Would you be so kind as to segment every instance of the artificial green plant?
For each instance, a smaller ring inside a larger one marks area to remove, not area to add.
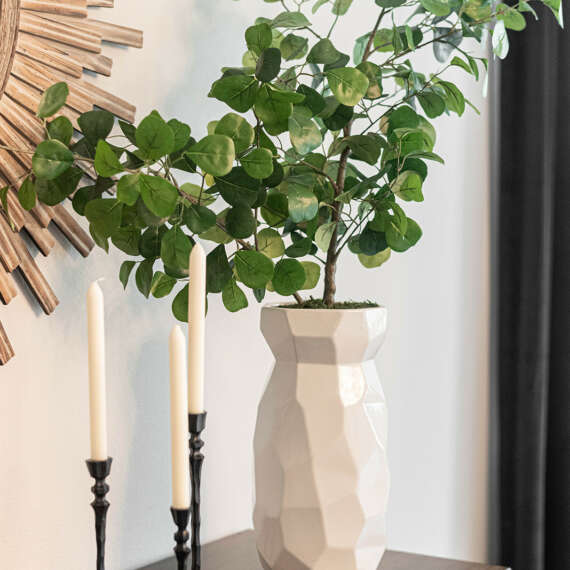
[[[240,66],[224,68],[208,95],[227,104],[229,111],[208,124],[208,134],[192,136],[190,126],[176,119],[166,120],[155,110],[136,126],[119,121],[122,136],[112,135],[115,119],[108,111],[94,110],[79,116],[77,130],[64,115],[56,116],[66,102],[68,85],[59,82],[45,92],[37,115],[44,121],[46,138],[34,151],[32,171],[22,184],[18,194],[22,207],[32,210],[37,200],[52,206],[71,196],[75,212],[87,218],[94,241],[107,252],[111,243],[130,257],[120,267],[120,280],[125,287],[133,271],[137,287],[144,296],[164,297],[174,291],[173,312],[181,321],[187,318],[188,257],[197,239],[216,244],[207,257],[207,292],[220,293],[227,309],[234,312],[249,305],[243,288],[250,288],[259,303],[268,289],[298,302],[324,278],[323,304],[335,306],[337,260],[344,250],[354,253],[366,269],[380,267],[394,252],[401,253],[414,246],[423,235],[418,223],[406,215],[406,203],[424,201],[422,190],[430,162],[444,162],[434,151],[436,131],[430,120],[447,113],[462,115],[470,103],[445,73],[455,67],[479,80],[487,71],[487,59],[469,54],[466,40],[481,44],[490,34],[494,54],[503,59],[508,53],[508,30],[519,31],[526,27],[525,16],[536,15],[529,1],[509,5],[482,0],[368,0],[374,20],[362,23],[362,34],[354,40],[353,54],[345,54],[335,46],[335,36],[342,31],[343,17],[355,3],[351,0],[265,0],[281,9],[273,19],[259,18],[245,31],[244,56]],[[414,63],[416,51],[432,49],[436,63],[432,69],[418,69]],[[330,23],[320,30],[310,21],[318,11],[330,11]],[[553,11],[562,25],[561,0],[540,0]],[[92,182],[82,185],[86,173],[91,172]]]

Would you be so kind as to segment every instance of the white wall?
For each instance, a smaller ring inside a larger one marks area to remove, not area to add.
[[[88,454],[88,426],[84,298],[89,282],[102,276],[107,305],[110,451],[115,459],[111,480],[108,550],[109,569],[127,570],[169,554],[171,547],[167,365],[167,336],[172,323],[168,301],[145,301],[133,286],[124,294],[117,278],[121,255],[96,252],[85,262],[62,238],[48,259],[37,259],[60,298],[61,306],[49,319],[40,314],[29,295],[21,294],[1,315],[18,354],[0,373],[0,568],[19,570],[75,570],[94,566],[90,481],[83,461]],[[344,259],[338,279],[342,298],[373,298],[390,308],[390,333],[378,361],[390,408],[390,458],[393,480],[389,517],[389,541],[392,548],[483,561],[486,551],[487,368],[488,288],[488,137],[485,105],[478,87],[457,72],[469,98],[484,110],[481,119],[469,110],[464,118],[439,119],[439,140],[436,150],[447,159],[447,167],[432,166],[423,204],[408,207],[425,231],[421,243],[405,255],[397,255],[382,269],[366,273],[352,257]],[[123,0],[116,2],[115,21],[145,29],[144,51],[110,48],[116,61],[113,77],[99,82],[138,104],[140,116],[154,108],[187,120],[198,134],[221,105],[204,97],[222,65],[240,60],[243,30],[259,9],[269,11],[275,8],[255,0],[204,2]],[[252,491],[251,444],[256,408],[272,359],[258,331],[259,308],[253,300],[249,311],[230,316],[217,300],[211,303],[208,321],[207,407],[209,411],[204,503],[204,539],[209,540],[249,527]],[[345,48],[362,21],[371,21],[369,4],[354,10],[341,42]]]

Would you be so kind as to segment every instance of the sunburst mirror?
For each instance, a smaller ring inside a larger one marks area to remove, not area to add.
[[[96,7],[113,8],[113,0],[0,0],[0,148],[0,187],[11,186],[8,195],[9,222],[4,211],[0,216],[0,299],[6,306],[18,292],[12,273],[18,272],[46,314],[53,313],[58,303],[58,299],[29,252],[27,245],[30,239],[42,254],[47,256],[56,243],[49,227],[52,221],[83,256],[87,256],[94,245],[90,237],[61,204],[52,208],[38,203],[29,213],[21,208],[16,192],[31,167],[31,156],[10,153],[9,148],[26,148],[39,143],[43,138],[43,125],[35,115],[43,90],[59,81],[67,82],[70,92],[66,106],[59,113],[69,118],[76,127],[79,115],[96,107],[104,109],[127,121],[134,121],[135,109],[133,105],[107,92],[83,78],[86,70],[107,76],[111,74],[112,60],[103,53],[104,41],[141,48],[143,32],[91,18],[90,9]],[[0,365],[4,364],[15,354],[0,320]]]

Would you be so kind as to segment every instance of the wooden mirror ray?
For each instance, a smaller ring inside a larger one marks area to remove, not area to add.
[[[104,41],[138,48],[142,47],[143,39],[141,31],[95,19],[93,8],[113,8],[114,0],[0,0],[0,188],[10,187],[7,196],[8,214],[2,209],[0,216],[0,301],[7,306],[18,293],[14,273],[20,276],[46,314],[51,314],[58,305],[58,299],[30,253],[29,243],[33,243],[42,255],[47,256],[56,243],[50,230],[54,224],[82,256],[88,256],[94,245],[91,238],[62,204],[51,207],[39,203],[29,212],[22,208],[16,193],[31,168],[31,156],[9,151],[15,149],[30,148],[40,142],[44,135],[42,123],[35,113],[43,91],[55,82],[66,81],[70,91],[67,104],[58,114],[68,117],[76,129],[78,116],[95,107],[102,108],[127,121],[134,121],[135,108],[132,104],[106,91],[85,78],[85,71],[107,76],[111,74],[112,60],[104,54]],[[14,356],[14,351],[0,319],[0,365],[4,364]],[[86,176],[92,174],[87,167]]]

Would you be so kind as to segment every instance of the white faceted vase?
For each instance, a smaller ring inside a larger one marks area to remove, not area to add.
[[[256,502],[254,512],[254,523],[258,553],[264,568],[278,570],[376,570],[385,551],[385,516],[389,487],[389,474],[386,455],[387,418],[385,399],[373,359],[381,346],[386,330],[387,313],[385,308],[346,310],[324,310],[292,309],[267,306],[262,309],[261,330],[277,360],[259,406],[255,436],[255,458]]]

